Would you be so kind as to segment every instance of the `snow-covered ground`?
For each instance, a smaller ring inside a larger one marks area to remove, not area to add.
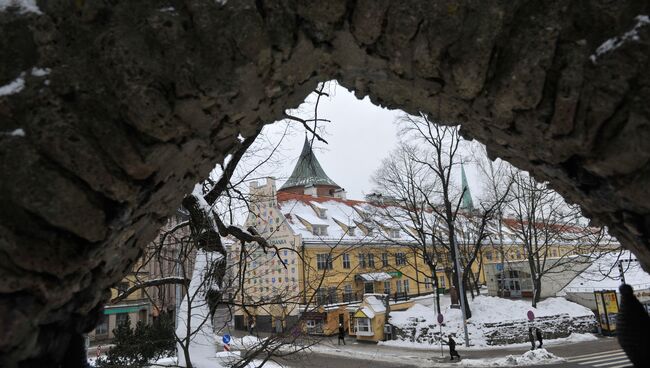
[[[617,261],[624,260],[624,276],[627,284],[631,285],[636,290],[645,290],[650,289],[650,275],[642,269],[640,264],[636,261],[636,257],[628,251],[625,251],[620,254],[616,253],[611,253],[593,261],[593,263],[584,271],[572,280],[558,295],[562,293],[581,292],[592,292],[595,290],[617,290],[621,283],[619,272],[617,266]]]
[[[469,303],[473,314],[467,325],[470,343],[473,348],[485,348],[490,346],[486,337],[487,330],[485,325],[490,324],[507,322],[520,323],[526,326],[534,326],[534,322],[530,323],[527,318],[528,311],[532,311],[536,317],[561,316],[578,317],[593,316],[592,311],[578,304],[570,302],[563,298],[550,298],[538,303],[537,308],[532,308],[529,302],[521,300],[515,300],[486,296],[479,296]],[[432,306],[416,304],[408,310],[390,313],[390,323],[401,329],[415,328],[416,337],[424,332],[431,333],[438,333],[440,327],[437,322],[437,315]],[[460,310],[450,308],[449,298],[445,297],[441,302],[441,308],[444,319],[442,329],[443,339],[450,335],[454,336],[459,346],[463,344],[463,335],[462,316]],[[438,342],[424,339],[419,342],[415,338],[405,340],[396,340],[380,343],[387,345],[431,348]],[[583,341],[594,338],[591,334],[577,334],[567,337],[564,341]]]
[[[543,349],[536,349],[538,350],[529,351],[521,355],[508,355],[504,357],[481,359],[466,359],[461,361],[460,364],[465,367],[502,367],[525,366],[544,364],[560,363],[565,360]]]

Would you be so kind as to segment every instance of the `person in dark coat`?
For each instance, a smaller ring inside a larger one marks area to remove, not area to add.
[[[451,358],[450,360],[454,361],[454,357],[458,357],[459,361],[461,358],[456,349],[456,343],[454,339],[453,339],[451,335],[449,335],[448,340],[449,349]]]
[[[543,344],[543,339],[541,330],[538,327],[536,330],[536,336],[539,343],[538,348],[541,349]]]
[[[341,345],[341,342],[343,342],[343,345],[346,345],[345,338],[345,330],[343,326],[343,324],[339,324],[338,335],[338,345]]]
[[[529,336],[529,340],[531,344],[531,350],[534,350],[535,348],[535,338],[533,332],[533,328],[531,327],[529,327],[528,336]]]

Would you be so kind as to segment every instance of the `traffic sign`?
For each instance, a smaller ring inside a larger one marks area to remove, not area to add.
[[[231,340],[231,336],[229,334],[225,334],[222,338],[222,342],[225,344],[229,344]]]
[[[437,322],[440,324],[442,324],[444,319],[443,314],[439,313],[437,316]]]
[[[533,321],[535,317],[533,311],[531,310],[530,309],[527,313],[528,320],[532,322]]]

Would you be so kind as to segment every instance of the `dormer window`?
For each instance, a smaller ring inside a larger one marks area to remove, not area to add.
[[[388,232],[388,236],[392,238],[398,238],[400,237],[400,233],[399,229],[389,229]]]
[[[349,236],[355,236],[355,227],[353,226],[351,226],[347,228],[347,230],[346,234]]]
[[[313,225],[312,227],[312,231],[314,235],[321,236],[326,236],[327,234],[327,226],[325,225]]]
[[[318,217],[322,219],[327,219],[327,210],[323,208],[317,208]]]

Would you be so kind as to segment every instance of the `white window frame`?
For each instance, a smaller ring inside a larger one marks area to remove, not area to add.
[[[343,253],[342,258],[342,265],[344,269],[347,269],[351,268],[350,257],[349,253]]]
[[[358,317],[353,319],[355,320],[354,325],[355,334],[358,336],[373,336],[374,334],[372,327],[372,322],[370,318],[361,317],[361,318]]]

